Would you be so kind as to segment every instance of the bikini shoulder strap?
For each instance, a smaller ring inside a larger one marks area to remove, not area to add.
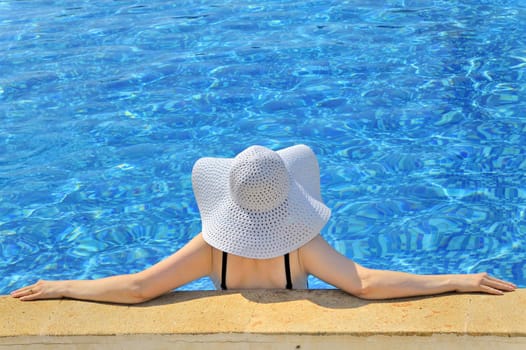
[[[222,261],[221,280],[221,289],[223,290],[227,290],[226,281],[227,263],[227,258],[228,254],[227,253],[223,251],[222,256]]]
[[[286,289],[291,289],[293,288],[292,283],[290,267],[290,260],[289,253],[288,253],[284,255],[285,270],[286,276]]]

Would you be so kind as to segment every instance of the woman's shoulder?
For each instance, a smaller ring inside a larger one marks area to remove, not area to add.
[[[308,253],[316,252],[321,253],[328,253],[333,250],[334,250],[324,238],[319,234],[297,250],[301,253],[305,252]]]
[[[313,273],[313,270],[318,270],[324,267],[324,266],[329,269],[344,264],[353,263],[352,260],[346,257],[330,245],[321,235],[318,235],[298,250],[302,264],[309,273]]]

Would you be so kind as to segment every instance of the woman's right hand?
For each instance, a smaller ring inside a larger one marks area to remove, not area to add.
[[[505,292],[511,292],[517,288],[515,284],[493,277],[486,273],[477,273],[475,274],[455,275],[456,280],[454,283],[457,292],[479,292],[497,295],[501,295]]]

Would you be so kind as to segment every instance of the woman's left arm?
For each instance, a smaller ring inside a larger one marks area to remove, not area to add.
[[[21,288],[11,293],[12,296],[23,301],[63,298],[130,304],[140,303],[152,299],[194,280],[209,275],[211,271],[211,248],[202,238],[200,233],[180,250],[164,260],[143,271],[133,274],[127,274],[92,280],[39,281],[35,284]]]

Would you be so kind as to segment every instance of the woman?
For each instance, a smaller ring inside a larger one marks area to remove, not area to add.
[[[234,158],[202,158],[197,161],[192,172],[192,182],[202,221],[202,232],[176,253],[142,272],[93,280],[59,281],[41,281],[13,292],[12,296],[24,301],[41,299],[68,298],[130,304],[143,302],[157,297],[198,278],[209,276],[218,288],[247,289],[270,288],[307,289],[307,276],[312,275],[350,294],[367,299],[382,299],[436,294],[448,292],[481,292],[499,295],[517,288],[511,283],[497,279],[486,274],[420,275],[366,268],[345,257],[329,246],[319,233],[329,219],[330,211],[321,201],[318,163],[312,150],[303,144],[275,151],[259,146],[249,147]]]

